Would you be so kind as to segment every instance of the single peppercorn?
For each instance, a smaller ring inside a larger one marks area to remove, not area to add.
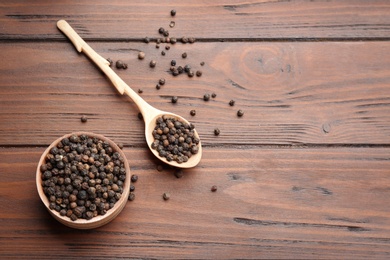
[[[198,77],[202,76],[202,71],[198,70],[197,72],[196,70],[196,76]]]
[[[123,143],[118,143],[117,146],[122,150],[124,147]],[[89,163],[92,163],[90,164],[94,163],[94,158],[92,157],[89,158]]]
[[[139,52],[138,55],[138,59],[142,60],[143,59],[145,58],[145,53],[143,52]]]
[[[209,101],[210,97],[210,94],[204,94],[203,99],[205,101]]]
[[[165,48],[166,50],[170,50],[170,46],[168,45],[166,45]]]
[[[175,60],[171,60],[171,66],[176,66],[176,61]]]
[[[163,171],[164,167],[161,165],[157,165],[156,169],[158,169],[156,170],[160,172]]]
[[[154,68],[156,65],[156,61],[155,60],[151,60],[149,65],[150,65],[151,68]]]
[[[158,91],[161,87],[159,84],[156,84],[156,88]]]
[[[185,52],[183,53],[182,54],[182,58],[187,58],[187,53]]]
[[[188,38],[183,36],[181,39],[181,42],[185,44],[188,43]]]
[[[220,130],[217,128],[215,128],[214,131],[214,135],[218,136],[220,134]]]
[[[165,200],[169,200],[170,198],[170,194],[168,193],[163,193],[163,199]]]
[[[132,192],[131,192],[128,197],[129,202],[130,201],[133,201],[135,198],[135,194]]]
[[[86,123],[88,119],[87,118],[85,115],[82,115],[81,119],[80,117],[81,122],[85,123],[85,121]]]
[[[160,47],[159,43],[157,43],[156,46],[157,49],[161,48]]]
[[[241,109],[237,111],[237,115],[238,117],[242,117],[244,114],[244,113]]]
[[[214,98],[216,98],[217,94],[216,96],[216,93],[212,93],[211,97]]]
[[[177,41],[177,39],[173,37],[170,38],[170,43],[173,44],[175,44]]]
[[[113,64],[113,60],[109,58],[106,59],[109,63],[110,68]]]
[[[194,77],[195,73],[191,70],[189,70],[188,73],[187,73],[190,78]]]
[[[169,25],[171,29],[172,28],[175,26],[175,21],[171,21]]]
[[[230,106],[234,106],[235,105],[235,101],[234,100],[230,100],[229,103]]]
[[[172,9],[170,13],[172,15],[170,16],[175,16],[176,14],[176,10],[174,9]]]
[[[130,187],[130,192],[133,192],[135,190],[135,186],[131,184]]]
[[[131,177],[131,182],[137,182],[138,178],[138,175],[133,174]]]
[[[217,190],[217,186],[215,185],[214,184],[211,188],[212,193],[213,192],[216,192]]]
[[[199,65],[204,66],[205,64],[205,62],[203,61],[199,63],[201,64]]]
[[[150,41],[151,40],[147,37],[145,37],[144,40],[145,43],[149,43]]]
[[[162,77],[159,81],[160,86],[161,85],[164,85],[165,83],[165,79],[163,78]]]
[[[160,34],[163,34],[165,30],[163,27],[160,27],[158,31]]]
[[[138,93],[141,94],[143,93],[143,90],[142,89],[138,89]]]
[[[177,103],[178,99],[178,97],[176,96],[172,96],[171,101],[173,103]]]
[[[117,61],[116,62],[116,68],[119,69],[123,68],[124,63],[122,62],[124,61],[119,60]]]
[[[190,113],[191,116],[195,116],[196,114],[196,110],[191,110]]]
[[[196,38],[190,37],[188,38],[188,42],[192,44],[193,43],[197,40],[194,39]]]
[[[162,51],[161,54],[163,56],[165,56],[166,55],[165,51]]]
[[[182,178],[184,174],[182,170],[181,169],[177,169],[174,173],[175,177],[178,178]]]
[[[128,67],[128,64],[127,63],[123,63],[123,64],[122,68],[125,69],[129,68]]]
[[[164,36],[167,37],[169,36],[169,31],[167,30],[166,29],[163,33]]]

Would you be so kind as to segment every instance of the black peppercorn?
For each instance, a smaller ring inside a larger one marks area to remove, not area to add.
[[[142,89],[138,89],[138,93],[141,94],[143,93],[143,90]]]
[[[202,76],[202,71],[198,70],[197,72],[196,70],[196,76],[198,77]]]
[[[147,37],[145,37],[144,40],[145,43],[149,43],[150,41],[151,40]]]
[[[135,195],[132,191],[129,195],[128,199],[129,201],[133,201],[135,199]]]
[[[85,121],[86,123],[88,119],[87,118],[85,115],[82,115],[81,119],[80,117],[81,122],[85,123]]]
[[[163,56],[165,56],[166,55],[165,51],[162,51],[161,54]]]
[[[168,46],[167,44],[165,47],[166,50],[169,50],[170,48],[169,44]]]
[[[170,194],[168,193],[163,193],[163,199],[165,200],[169,200],[170,198]]]
[[[172,28],[175,26],[175,21],[171,21],[169,25],[171,29]]]
[[[155,60],[151,60],[149,65],[150,65],[151,68],[154,68],[156,65],[156,61]]]
[[[171,100],[172,103],[177,103],[178,99],[178,97],[177,96],[173,96]]]
[[[166,29],[163,33],[164,36],[167,37],[169,36],[169,31],[167,30]]]
[[[176,14],[176,10],[174,9],[172,9],[170,13],[172,15],[170,16],[175,16]]]
[[[196,114],[196,110],[191,110],[190,113],[191,116],[195,116]]]
[[[160,86],[161,85],[164,85],[165,83],[165,79],[163,78],[162,77],[159,81]]]
[[[141,114],[139,111],[138,115],[137,115],[140,120],[144,119],[143,118],[142,112]]]
[[[186,37],[182,37],[181,40],[181,42],[185,44],[186,43],[188,43],[188,38]]]
[[[125,69],[129,68],[128,67],[128,64],[127,63],[123,63],[123,64],[122,68]]]
[[[124,61],[119,60],[117,61],[116,62],[116,68],[119,69],[123,68],[124,63],[122,62]]]
[[[209,101],[210,97],[210,94],[204,94],[203,100],[205,101]]]
[[[234,106],[235,105],[235,101],[234,100],[230,100],[229,104],[230,106]]]
[[[181,169],[177,169],[174,174],[176,178],[180,178],[183,177],[184,174],[182,170]]]
[[[105,59],[109,62],[109,66],[111,67],[113,63],[113,60],[109,58]]]
[[[171,60],[171,66],[176,66],[176,61],[175,60]]]
[[[130,192],[133,192],[135,190],[135,186],[131,184],[130,187]]]
[[[156,86],[157,91],[158,90],[162,87],[158,84]]]
[[[241,109],[237,111],[237,116],[241,117],[245,114],[244,113]]]
[[[217,186],[215,185],[214,184],[211,188],[212,193],[213,192],[216,192],[217,190]]]
[[[158,31],[160,34],[163,34],[165,30],[163,27],[160,27]]]
[[[189,70],[187,74],[188,74],[188,76],[192,78],[195,74],[192,70]]]
[[[205,62],[201,61],[203,62],[200,62],[200,65],[203,66],[205,65]]]
[[[157,49],[161,48],[160,47],[159,43],[157,43],[156,46]]]
[[[175,44],[177,41],[177,39],[173,37],[170,38],[170,43],[173,44]]]
[[[214,129],[214,133],[217,137],[220,133],[220,130],[217,128]]]
[[[183,53],[182,54],[182,58],[187,58],[187,53],[185,52]]]
[[[189,37],[188,40],[188,42],[192,44],[193,43],[195,42],[195,38],[191,37]]]
[[[134,173],[131,177],[131,181],[133,182],[137,182],[138,178],[138,175],[134,175]]]
[[[138,59],[142,59],[141,60],[145,58],[145,53],[143,52],[139,52],[138,55]]]
[[[214,98],[217,96],[216,93],[212,93],[211,97]]]

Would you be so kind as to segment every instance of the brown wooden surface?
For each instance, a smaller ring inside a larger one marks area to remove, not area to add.
[[[196,1],[192,3],[180,1],[93,1],[61,1],[47,3],[43,1],[2,1],[0,5],[0,184],[0,258],[52,259],[57,258],[236,259],[285,258],[292,259],[386,259],[390,257],[390,47],[389,1]],[[136,199],[128,203],[119,216],[109,224],[95,230],[81,231],[65,227],[51,217],[38,197],[35,182],[35,171],[40,155],[50,143],[60,136],[73,131],[93,131],[122,143],[133,173],[139,175],[135,193]],[[143,122],[137,118],[138,111],[130,99],[120,96],[102,73],[57,30],[55,22],[65,18],[101,56],[127,61],[129,69],[116,71],[134,90],[143,89],[142,97],[156,108],[181,114],[195,124],[202,140],[204,156],[197,167],[184,171],[184,176],[178,180],[173,174],[175,170],[167,167],[161,172],[155,170],[159,162],[146,147]],[[158,37],[157,29],[162,26],[170,30],[172,36],[194,36],[199,40],[193,44],[175,44],[164,57],[154,43],[141,43],[143,36]],[[181,65],[189,64],[203,71],[202,77],[173,76],[168,73],[169,63],[173,58]],[[204,93],[217,93],[216,98],[206,102],[202,99]],[[160,78],[165,78],[167,83],[158,91],[154,87]],[[137,52],[143,50],[146,54],[145,60],[137,60]],[[170,104],[172,94],[180,97],[177,104]],[[172,194],[169,202],[161,199],[164,192]],[[153,58],[158,66],[152,70],[147,64]],[[236,116],[237,109],[243,109],[245,114],[241,119]],[[80,123],[80,116],[88,115],[88,123]],[[177,16],[171,19],[169,10],[177,9]],[[222,131],[219,137],[214,136],[213,131],[217,127]],[[189,113],[190,109],[196,109],[198,115],[191,117]],[[177,21],[174,29],[167,26],[171,20]],[[210,192],[211,185],[218,185],[218,192]],[[237,102],[233,108],[227,104],[232,98]],[[188,53],[187,60],[180,57],[183,51]]]

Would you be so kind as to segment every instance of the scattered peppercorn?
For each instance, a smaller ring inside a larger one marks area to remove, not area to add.
[[[160,44],[161,43],[161,39],[159,38],[157,39],[156,40],[156,44]]]
[[[144,40],[145,43],[149,43],[150,41],[151,40],[147,37],[145,37]]]
[[[205,101],[209,101],[210,97],[210,94],[204,94],[203,100]]]
[[[158,31],[160,34],[163,34],[165,30],[163,27],[160,27]]]
[[[171,60],[171,66],[176,66],[176,61],[175,60]]]
[[[87,116],[83,115],[82,115],[81,119],[80,117],[81,122],[85,123],[85,121],[86,123],[88,119]]]
[[[143,120],[143,116],[141,112],[138,113],[138,118],[141,120]]]
[[[172,9],[170,13],[172,15],[170,16],[175,16],[176,14],[176,10],[174,9]]]
[[[190,78],[194,76],[196,74],[191,70],[189,70],[188,73],[187,73]]]
[[[163,166],[159,164],[160,165],[157,165],[156,169],[158,169],[156,170],[160,172],[163,171],[164,167]]]
[[[195,38],[191,37],[189,37],[188,40],[188,42],[192,44],[193,43],[195,42]]]
[[[212,193],[213,192],[216,192],[217,190],[217,186],[215,185],[214,184],[211,188]]]
[[[217,137],[220,133],[220,130],[217,128],[214,129],[214,133]]]
[[[182,54],[182,58],[187,58],[187,53],[185,52],[183,53]]]
[[[179,169],[177,169],[174,173],[174,174],[176,178],[180,178],[184,176],[184,174],[183,170]]]
[[[177,41],[177,39],[173,37],[170,38],[170,43],[173,44],[175,44]]]
[[[163,56],[165,56],[166,55],[165,51],[162,51],[161,54]]]
[[[130,187],[130,192],[133,192],[135,190],[135,186],[131,184]]]
[[[156,48],[159,49],[160,47],[159,43],[156,43]]]
[[[186,43],[188,43],[188,38],[186,37],[182,37],[181,40],[181,42],[185,44]]]
[[[163,78],[162,77],[159,81],[160,86],[161,85],[164,85],[165,83],[165,79]]]
[[[122,150],[124,147],[123,143],[118,143],[117,146]],[[93,163],[95,161],[93,160],[89,160],[90,163]],[[89,159],[92,158],[94,157],[90,157]]]
[[[177,103],[178,99],[178,97],[176,96],[172,96],[171,101],[173,103]]]
[[[163,199],[165,200],[169,200],[170,198],[170,194],[168,193],[163,193]]]
[[[156,61],[155,60],[151,60],[149,65],[150,65],[151,68],[154,68],[156,65]]]
[[[108,63],[109,61],[109,66],[111,67],[113,63],[113,60],[109,58],[107,58]]]
[[[245,114],[244,113],[241,109],[237,111],[237,116],[241,117]]]
[[[196,70],[196,76],[198,77],[202,76],[202,71],[198,70],[197,72]]]
[[[202,66],[206,65],[204,64],[206,63],[202,61],[200,64]]]
[[[133,174],[131,177],[131,182],[135,182],[133,183],[137,182],[138,178],[138,175]]]
[[[171,21],[169,25],[172,29],[175,25],[175,21]]]
[[[145,58],[145,53],[143,52],[139,52],[138,55],[138,59],[142,59],[141,60]]]
[[[195,116],[196,114],[196,110],[191,110],[190,113],[191,116]]]
[[[143,92],[143,90],[142,89],[138,89],[138,93],[142,94]]]
[[[168,45],[166,45],[165,48],[166,50],[170,50],[170,46]]]
[[[161,87],[158,83],[156,86],[157,91],[158,90],[162,88]]]
[[[119,69],[123,68],[123,63],[124,65],[123,61],[119,60],[117,61],[116,62],[116,68]]]
[[[230,106],[234,106],[235,105],[235,101],[234,100],[230,100],[229,103]]]
[[[128,67],[128,64],[124,63],[123,64],[122,68],[125,69],[129,68]]]
[[[169,31],[167,30],[166,29],[163,33],[164,36],[167,37],[169,36]]]
[[[131,191],[128,197],[128,200],[131,201],[133,201],[135,198],[135,194],[132,192]]]

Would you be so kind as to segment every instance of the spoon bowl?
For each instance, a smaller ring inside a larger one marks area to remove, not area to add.
[[[65,20],[59,20],[57,23],[57,27],[72,41],[78,52],[84,52],[106,75],[109,78],[120,94],[127,94],[135,103],[143,116],[145,127],[145,135],[147,144],[149,148],[156,157],[165,163],[178,168],[190,168],[196,166],[200,161],[202,154],[201,141],[198,145],[198,153],[194,154],[187,162],[180,163],[180,164],[175,161],[169,161],[159,155],[158,152],[151,147],[154,140],[153,134],[152,133],[156,124],[156,119],[164,115],[167,115],[189,125],[189,122],[184,118],[176,114],[159,110],[150,105],[144,100],[123,81],[109,66],[109,62],[104,58],[95,52],[73,29]],[[194,133],[195,137],[200,138],[197,132],[194,128]]]

